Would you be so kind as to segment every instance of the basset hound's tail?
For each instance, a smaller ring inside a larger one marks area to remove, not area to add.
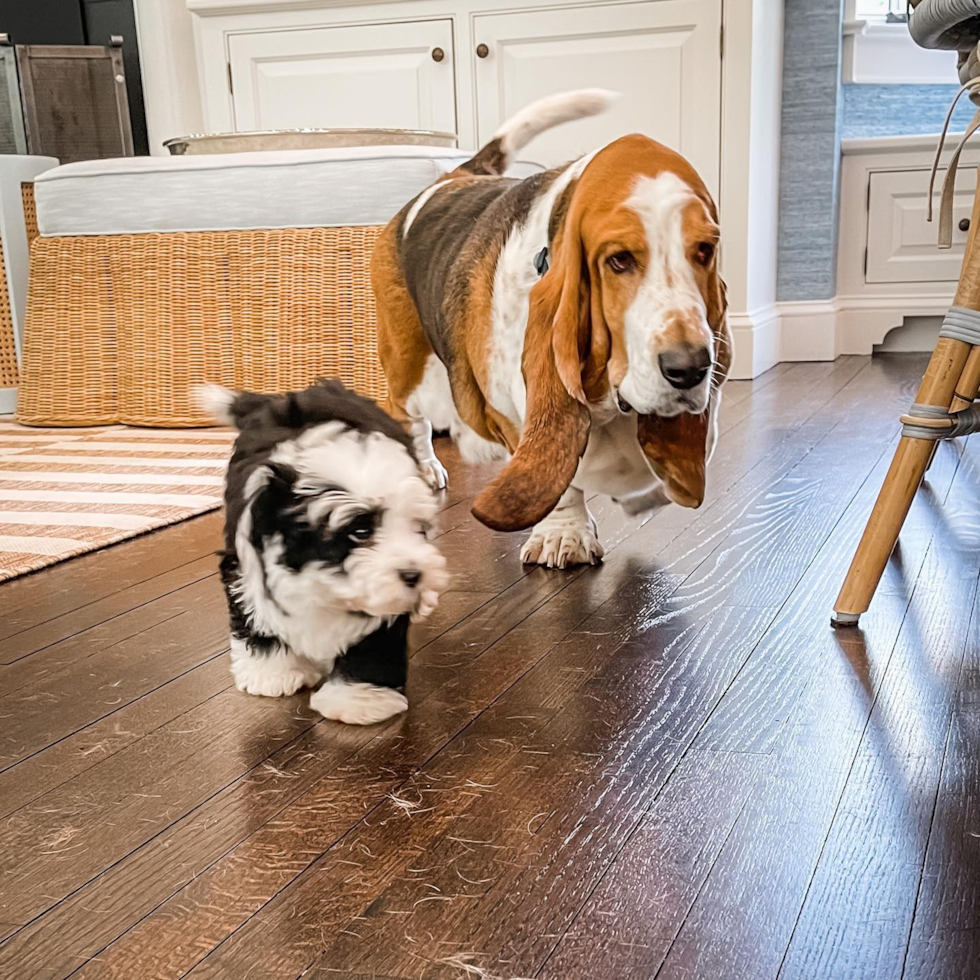
[[[514,155],[541,133],[560,124],[602,113],[619,97],[619,93],[602,89],[583,89],[543,98],[524,108],[504,123],[496,132],[490,142],[483,146],[475,156],[457,169],[479,175],[502,175],[513,161]]]

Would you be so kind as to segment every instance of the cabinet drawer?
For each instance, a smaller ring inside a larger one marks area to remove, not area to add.
[[[913,282],[954,282],[958,279],[967,233],[959,229],[959,222],[970,217],[976,185],[976,168],[960,168],[954,200],[954,225],[953,248],[945,250],[937,249],[939,200],[944,171],[939,171],[934,196],[934,221],[926,221],[929,175],[927,170],[870,173],[867,265],[865,278],[868,283]]]

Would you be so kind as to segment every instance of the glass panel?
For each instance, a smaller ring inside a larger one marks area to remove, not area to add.
[[[871,18],[884,19],[888,13],[904,17],[906,13],[906,0],[856,0],[855,16],[860,19]]]

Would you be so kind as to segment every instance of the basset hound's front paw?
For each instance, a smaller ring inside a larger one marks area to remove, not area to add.
[[[531,535],[522,547],[520,555],[521,561],[526,564],[539,564],[551,568],[563,569],[575,565],[584,564],[595,565],[603,558],[604,550],[597,538],[594,524],[566,527],[545,527],[546,521],[534,528]]]

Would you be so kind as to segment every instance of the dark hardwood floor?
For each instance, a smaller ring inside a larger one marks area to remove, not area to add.
[[[15,980],[180,978],[242,980],[432,980],[455,977],[560,980],[976,980],[980,975],[980,448],[976,442],[942,445],[861,633],[832,632],[829,611],[888,461],[925,358],[896,355],[781,366],[759,379],[726,386],[722,436],[701,510],[668,509],[647,520],[624,517],[609,500],[592,501],[608,554],[603,567],[563,572],[523,568],[517,558],[522,536],[493,534],[469,517],[469,502],[488,472],[462,467],[446,442],[438,448],[452,475],[441,536],[455,584],[429,622],[414,629],[410,714],[388,725],[359,730],[317,720],[303,695],[275,701],[239,694],[230,685],[223,599],[215,571],[221,517],[215,513],[0,586],[0,977]]]

